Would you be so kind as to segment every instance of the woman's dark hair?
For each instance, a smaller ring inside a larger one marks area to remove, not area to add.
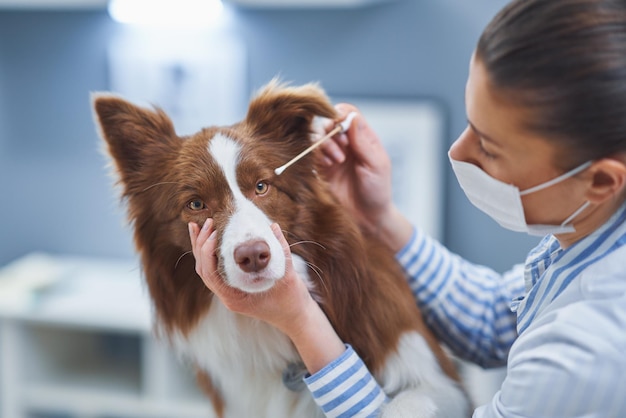
[[[626,0],[515,0],[503,9],[484,30],[476,49],[476,57],[485,67],[494,90],[503,98],[530,110],[527,128],[563,146],[564,151],[556,163],[566,169],[587,160],[602,158],[626,150]]]

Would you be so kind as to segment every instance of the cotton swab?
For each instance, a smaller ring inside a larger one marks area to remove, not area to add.
[[[287,168],[318,147],[327,140],[338,133],[342,132],[346,132],[349,128],[353,119],[357,116],[357,112],[350,112],[347,116],[342,122],[338,123],[338,125],[326,135],[322,138],[303,151],[291,160],[285,164],[275,169],[274,171],[277,176],[282,174]]]

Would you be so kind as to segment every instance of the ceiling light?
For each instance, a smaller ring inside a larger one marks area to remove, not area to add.
[[[223,7],[221,0],[110,0],[108,6],[108,12],[113,19],[118,22],[144,25],[161,26],[191,27],[207,25],[217,20],[222,11]]]

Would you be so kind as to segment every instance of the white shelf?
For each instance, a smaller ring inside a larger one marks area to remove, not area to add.
[[[214,416],[212,409],[203,402],[186,400],[184,402],[142,397],[123,392],[116,393],[69,385],[52,387],[48,385],[34,385],[26,388],[23,400],[25,405],[32,411],[55,412],[69,413],[76,416],[101,416],[106,410],[106,416],[127,417],[138,417],[153,416],[157,417],[210,418]]]
[[[59,416],[78,418],[104,418],[108,417],[131,418],[214,418],[211,404],[195,385],[195,376],[164,343],[156,340],[151,333],[151,308],[138,270],[133,263],[122,261],[67,257],[54,257],[33,253],[0,270],[0,289],[10,289],[17,303],[0,304],[0,418],[27,418],[36,413],[38,417]],[[15,277],[33,284],[21,289],[11,284]],[[47,271],[55,271],[55,277],[46,276]]]

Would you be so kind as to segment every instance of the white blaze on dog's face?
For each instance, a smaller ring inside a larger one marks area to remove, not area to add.
[[[240,145],[233,140],[219,133],[209,143],[209,152],[223,171],[234,200],[234,210],[223,230],[219,251],[223,259],[224,279],[228,285],[249,293],[262,292],[271,288],[275,282],[284,276],[286,263],[284,253],[280,244],[270,228],[272,221],[260,209],[244,196],[238,185],[237,178],[237,169],[240,158]]]

